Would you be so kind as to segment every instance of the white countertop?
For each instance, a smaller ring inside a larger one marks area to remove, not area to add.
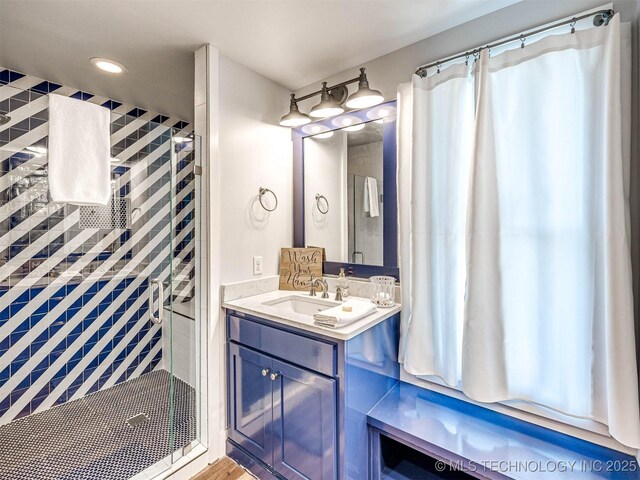
[[[348,340],[356,336],[399,312],[402,307],[398,304],[390,308],[377,308],[375,312],[361,319],[340,327],[333,328],[314,325],[312,316],[288,311],[263,304],[265,302],[294,295],[308,298],[308,292],[300,292],[276,290],[269,292],[233,300],[224,301],[221,305],[225,308],[234,310],[264,318],[280,324],[332,338],[342,340]],[[368,299],[350,296],[345,301],[354,300],[369,301]],[[330,294],[330,299],[335,298],[335,293]],[[319,293],[317,298],[321,298]]]

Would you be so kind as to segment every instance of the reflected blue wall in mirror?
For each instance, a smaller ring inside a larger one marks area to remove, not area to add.
[[[294,164],[293,168],[294,178],[294,247],[305,247],[305,189],[304,138],[341,129],[349,125],[345,119],[350,119],[356,123],[364,123],[385,118],[382,129],[383,145],[383,194],[382,211],[384,219],[383,228],[383,265],[370,265],[359,263],[324,261],[324,274],[338,274],[340,268],[344,268],[350,276],[365,278],[375,275],[390,275],[399,280],[399,274],[397,252],[397,189],[396,174],[397,168],[396,149],[396,114],[397,104],[395,100],[371,108],[347,112],[341,115],[316,122],[292,130]]]

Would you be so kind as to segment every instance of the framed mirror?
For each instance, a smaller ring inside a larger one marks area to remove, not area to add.
[[[351,276],[365,278],[375,275],[389,275],[399,279],[397,251],[396,114],[396,100],[366,109],[349,112],[293,129],[294,153],[294,247],[321,247],[325,249],[324,273],[337,275],[341,267]]]

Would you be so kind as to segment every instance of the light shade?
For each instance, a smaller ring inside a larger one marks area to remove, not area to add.
[[[280,121],[280,126],[291,127],[296,127],[310,123],[311,119],[305,114],[301,113],[298,109],[297,103],[295,100],[295,95],[291,93],[290,109],[289,113],[283,116]]]
[[[327,81],[322,83],[321,99],[320,103],[313,107],[310,112],[310,116],[317,118],[325,118],[337,115],[343,113],[344,109],[341,105],[330,97],[327,87]]]
[[[358,90],[353,94],[349,96],[346,102],[346,106],[349,108],[357,109],[370,107],[381,103],[384,99],[383,95],[378,91],[370,88],[368,82],[365,72],[365,68],[360,68],[360,76],[358,84]]]

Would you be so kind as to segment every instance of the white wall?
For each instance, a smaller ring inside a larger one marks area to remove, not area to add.
[[[317,138],[311,137],[304,140],[305,176],[305,241],[307,246],[324,247],[327,261],[347,261],[347,217],[346,196],[347,136],[345,132],[337,131],[329,138]],[[329,210],[327,214],[323,214],[318,210],[315,198],[316,194],[324,195],[329,203]]]
[[[219,139],[220,175],[221,235],[221,282],[226,283],[253,278],[252,256],[264,256],[264,275],[278,274],[279,252],[281,247],[291,247],[293,234],[292,217],[292,146],[290,129],[278,126],[279,119],[288,108],[288,91],[282,87],[221,54],[219,60],[219,110],[220,120]],[[267,213],[258,203],[258,191],[260,187],[266,187],[274,191],[278,198],[278,207],[273,213]]]
[[[215,47],[206,45],[196,53],[195,124],[196,134],[203,136],[203,188],[207,210],[203,224],[202,244],[207,246],[202,269],[206,271],[208,302],[202,314],[207,321],[208,358],[206,376],[207,383],[209,462],[214,461],[224,455],[226,428],[224,317],[220,305],[220,284],[253,278],[252,256],[263,256],[264,275],[272,275],[278,272],[279,248],[292,246],[292,146],[290,130],[278,125],[279,118],[288,107],[288,91],[256,73],[219,53]],[[256,200],[260,186],[269,188],[277,194],[279,202],[277,210],[271,213],[263,211]]]

